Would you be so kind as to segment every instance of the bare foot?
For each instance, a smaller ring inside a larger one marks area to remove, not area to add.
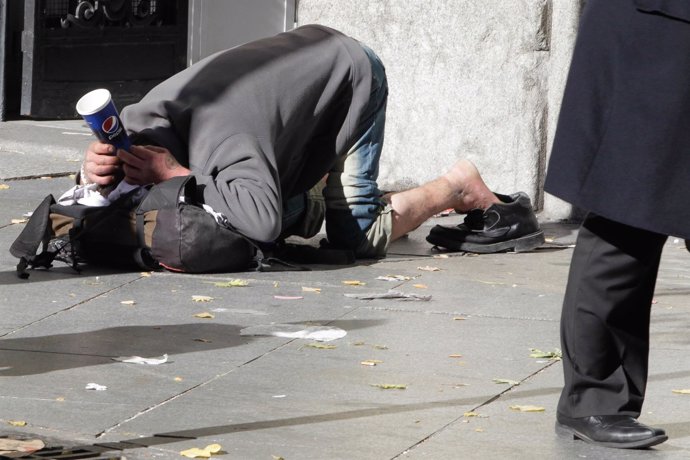
[[[486,209],[493,204],[502,202],[491,191],[484,182],[475,165],[468,160],[462,159],[455,164],[448,173],[443,176],[449,183],[456,195],[453,207],[457,212],[462,213],[475,209]]]

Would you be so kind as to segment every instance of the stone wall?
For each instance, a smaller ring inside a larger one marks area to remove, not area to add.
[[[477,164],[488,185],[497,191],[507,193],[519,190],[528,192],[542,211],[541,219],[560,219],[570,217],[570,207],[552,197],[545,199],[541,186],[575,34],[581,1],[575,0],[298,0],[297,24],[321,23],[338,29],[368,44],[380,55],[387,69],[390,89],[385,145],[381,167],[380,183],[385,190],[400,190],[429,180],[441,173],[458,158],[468,158]]]

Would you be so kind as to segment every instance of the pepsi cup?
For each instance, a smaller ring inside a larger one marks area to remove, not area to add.
[[[76,108],[77,112],[82,116],[98,139],[103,142],[115,146],[117,149],[130,150],[131,144],[130,140],[123,126],[116,108],[112,100],[110,92],[106,89],[96,89],[82,96],[77,103]]]

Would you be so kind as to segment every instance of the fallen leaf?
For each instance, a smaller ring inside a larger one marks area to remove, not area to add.
[[[480,414],[476,412],[472,411],[468,411],[470,412],[465,412],[463,415],[463,417],[467,418],[478,417],[480,416]]]
[[[464,356],[461,354],[453,354],[449,355],[449,358],[461,358]]]
[[[512,405],[508,407],[512,410],[522,412],[544,412],[545,408],[540,406],[528,405]]]
[[[485,431],[484,430],[483,428],[477,428],[473,431],[478,432],[480,433]]]
[[[6,184],[0,184],[0,190],[6,190],[10,188],[10,186]]]
[[[9,420],[7,423],[12,426],[19,427],[23,427],[27,425],[27,423],[26,421],[18,420]]]
[[[208,343],[212,343],[212,341],[207,339],[201,338],[197,338],[193,339],[195,342]]]
[[[671,391],[676,394],[690,394],[690,389],[675,389]]]
[[[385,390],[394,389],[401,390],[405,390],[408,386],[404,384],[371,384],[371,386],[377,387]]]
[[[353,342],[352,345],[355,346],[362,346],[366,344],[364,341],[356,341],[358,342]]]
[[[414,284],[413,287],[419,289],[427,289],[428,287],[427,285],[423,284]]]
[[[284,457],[280,456],[272,455],[272,459],[275,460],[285,460]]]
[[[304,287],[303,285],[302,290],[304,292],[308,292],[321,293],[322,288]]]
[[[120,302],[121,304],[131,306],[136,304],[136,301],[132,300],[125,300]]]
[[[531,358],[538,358],[553,359],[560,360],[562,357],[562,351],[556,348],[554,351],[546,352],[540,350],[535,348],[531,348],[530,351],[532,352],[530,355]]]
[[[201,312],[199,313],[193,315],[193,316],[198,318],[205,319],[212,319],[216,317],[211,313],[209,312]]]
[[[384,345],[378,345],[377,344],[373,345],[374,348],[380,350],[388,350],[388,346]]]
[[[168,359],[168,355],[164,354],[163,356],[156,358],[145,358],[138,356],[123,357],[111,358],[115,361],[126,363],[130,363],[150,365],[158,365],[166,363]]]
[[[274,288],[278,288],[280,285],[281,284],[277,281],[276,280],[273,284]]]
[[[193,448],[182,451],[179,453],[182,455],[189,458],[210,458],[214,454],[219,454],[223,447],[219,444],[211,444],[202,449],[198,448]]]
[[[273,295],[274,299],[281,300],[299,300],[305,298],[302,296],[291,296],[277,295]]]
[[[334,349],[338,347],[335,345],[329,345],[320,343],[316,342],[318,343],[310,343],[303,346],[313,348],[320,349]]]
[[[343,284],[351,286],[362,286],[366,285],[366,283],[361,281],[355,280],[346,280],[341,282],[343,283]]]
[[[494,378],[493,381],[494,383],[501,384],[516,385],[514,386],[520,385],[520,382],[518,381],[507,379]]]
[[[2,437],[4,438],[0,438],[0,455],[7,456],[3,458],[12,458],[23,457],[27,454],[30,454],[44,448],[45,446],[44,442],[38,439],[24,440],[26,439],[13,439]],[[18,453],[25,454],[23,455],[15,455]]]
[[[65,401],[65,397],[64,397],[60,396],[62,397],[57,397],[55,400],[58,402],[63,402]]]
[[[437,267],[429,266],[420,266],[416,269],[423,271],[435,272],[436,271],[441,271],[441,269]]]
[[[210,302],[214,300],[214,298],[209,296],[201,295],[192,295],[192,300],[195,302]]]
[[[226,288],[235,287],[245,287],[249,285],[249,281],[240,279],[235,279],[225,282],[215,282],[213,286]]]
[[[456,321],[463,321],[467,319],[464,317],[454,317],[453,320]]]
[[[174,380],[176,382],[182,382],[183,380],[183,378],[179,377],[175,377]]]
[[[361,365],[371,366],[375,366],[384,362],[380,360],[370,359],[372,360],[365,360],[360,362]]]
[[[142,272],[141,271],[140,276],[145,277],[151,277],[152,275],[152,273],[150,272]]]
[[[439,255],[434,255],[433,258],[436,259],[447,259],[450,257],[446,254],[441,254]]]
[[[14,218],[16,219],[11,219],[11,224],[20,224],[28,222],[28,219],[23,218],[19,219],[20,218]]]

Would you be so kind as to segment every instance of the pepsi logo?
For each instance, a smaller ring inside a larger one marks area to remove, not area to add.
[[[113,115],[109,117],[104,120],[101,127],[103,131],[108,134],[114,133],[118,130],[119,126],[119,121],[117,117]]]

